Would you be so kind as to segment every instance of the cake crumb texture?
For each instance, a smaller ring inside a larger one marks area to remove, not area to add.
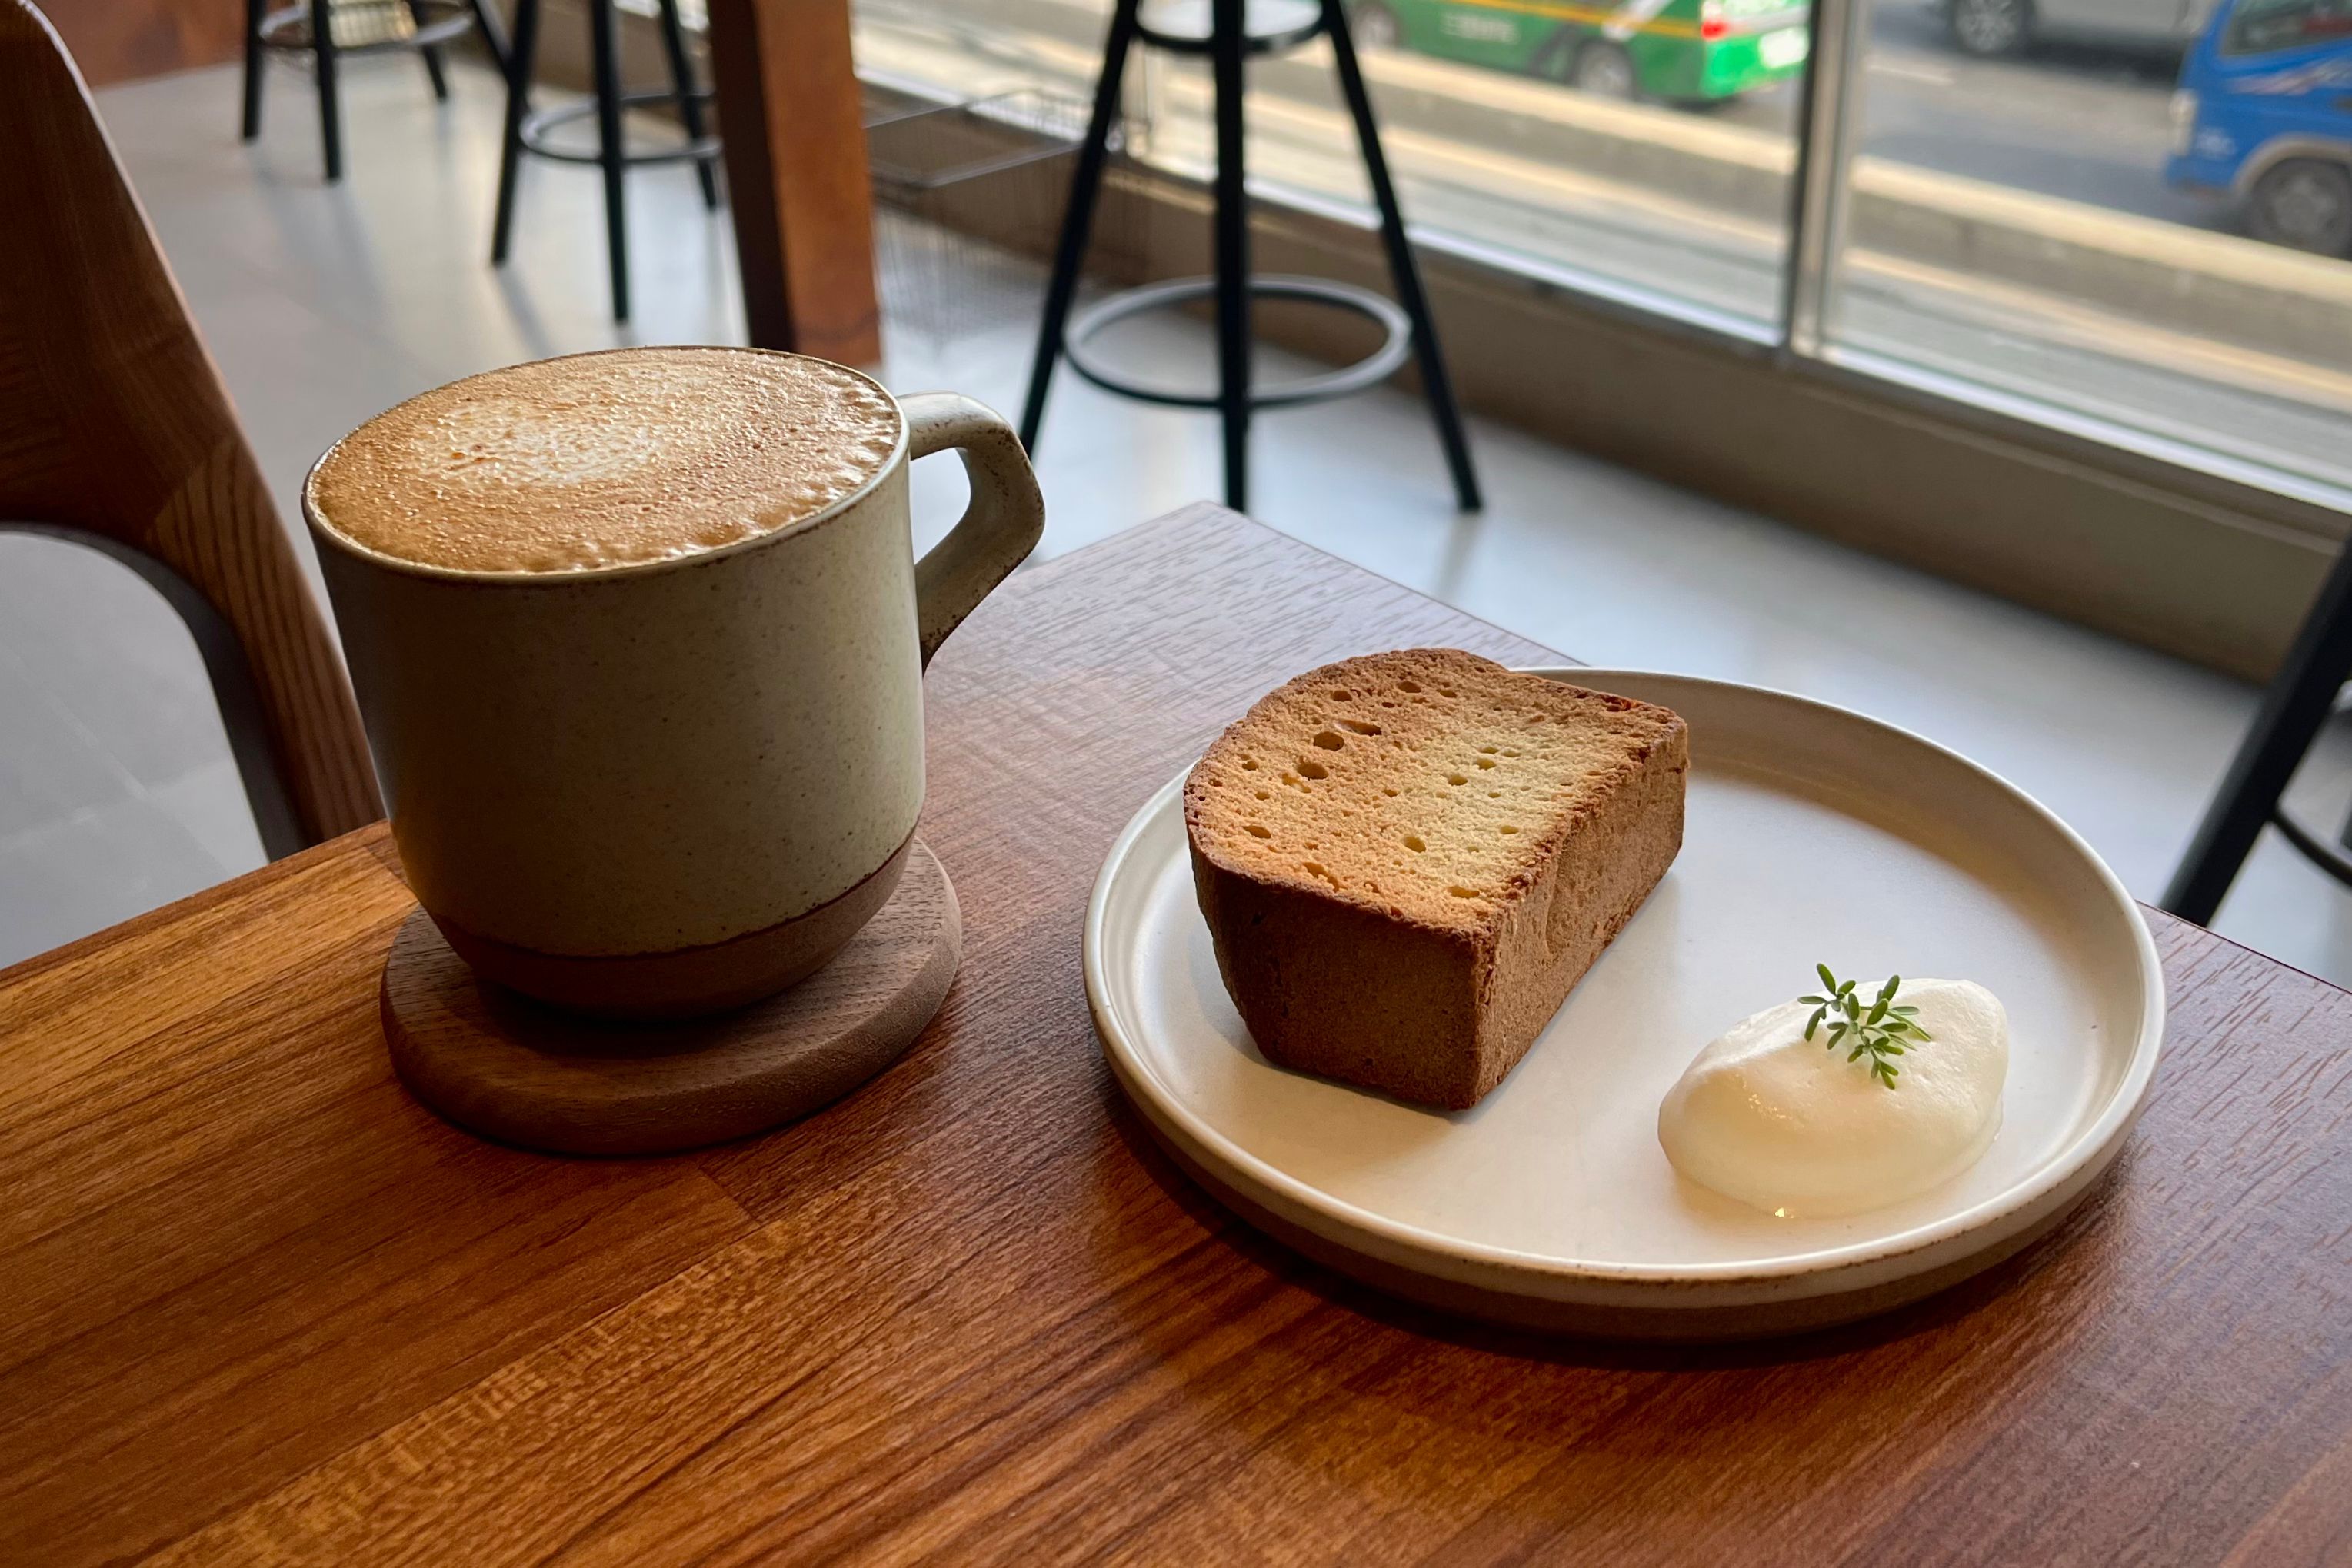
[[[1688,733],[1680,716],[1656,706],[1516,672],[1461,651],[1417,649],[1350,659],[1305,674],[1266,695],[1213,745],[1187,779],[1183,801],[1198,888],[1227,985],[1262,1051],[1271,1059],[1449,1108],[1472,1103],[1505,1074],[1665,871],[1680,843]]]

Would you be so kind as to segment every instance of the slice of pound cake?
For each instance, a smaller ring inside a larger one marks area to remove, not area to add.
[[[1677,714],[1648,704],[1520,674],[1460,651],[1420,649],[1349,659],[1292,680],[1263,699],[1216,741],[1187,778],[1183,801],[1196,886],[1224,982],[1259,1048],[1270,1061],[1449,1110],[1472,1107],[1502,1080],[1663,875],[1682,843],[1688,731]]]

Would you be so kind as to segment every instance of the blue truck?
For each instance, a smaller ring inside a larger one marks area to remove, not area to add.
[[[2237,204],[2249,232],[2259,238],[2330,256],[2352,255],[2352,0],[2224,0],[2185,58],[2173,106],[2176,144],[2166,169],[2169,183]]]

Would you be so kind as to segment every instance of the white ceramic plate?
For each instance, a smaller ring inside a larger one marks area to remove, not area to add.
[[[2056,1223],[2118,1154],[2151,1082],[2164,1026],[2162,979],[2152,941],[2131,896],[2081,838],[2011,785],[1925,739],[1843,709],[1754,687],[1646,672],[1550,669],[1538,673],[1673,706],[1691,726],[1685,845],[1666,877],[1506,1082],[1474,1111],[1444,1114],[1271,1065],[1256,1051],[1224,991],[1192,890],[1178,778],[1145,804],[1111,848],[1087,910],[1084,964],[1097,1029],[1119,1082],[1179,1162],[1247,1218],[1312,1256],[1382,1288],[1451,1309],[1522,1325],[1636,1336],[1721,1337],[1782,1332],[1846,1320],[1926,1295],[2009,1255]],[[1902,1203],[1846,1218],[1777,1220],[1679,1178],[1654,1134],[1659,1100],[1706,1041],[1746,1015],[1812,988],[1817,960],[1858,977],[1898,974],[1974,978],[2006,1003],[2013,1042],[2002,1129],[1985,1158],[1950,1184]]]

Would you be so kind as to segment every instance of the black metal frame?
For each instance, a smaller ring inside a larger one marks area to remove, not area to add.
[[[693,162],[706,206],[715,210],[719,200],[716,172],[720,155],[720,141],[708,131],[704,110],[713,94],[694,82],[677,0],[659,0],[659,22],[673,83],[669,89],[625,92],[620,84],[617,11],[613,0],[588,0],[593,93],[585,103],[533,113],[528,100],[539,40],[541,0],[518,0],[513,44],[506,60],[507,99],[491,251],[492,266],[504,266],[509,254],[520,153],[600,167],[603,175],[608,256],[614,320],[626,321],[631,314],[623,173],[631,165]],[[687,135],[682,145],[632,150],[627,146],[621,116],[629,103],[676,103]],[[558,125],[593,116],[598,124],[596,151],[576,152],[550,142],[548,133]]]
[[[1212,0],[1209,30],[1198,37],[1144,27],[1139,0],[1118,0],[1109,26],[1088,130],[1080,148],[1047,291],[1019,434],[1024,445],[1034,455],[1054,368],[1066,357],[1084,378],[1114,392],[1181,406],[1214,407],[1222,417],[1225,504],[1239,509],[1247,507],[1250,420],[1255,409],[1309,402],[1361,390],[1398,368],[1407,348],[1416,361],[1460,507],[1473,512],[1483,504],[1455,399],[1381,146],[1342,0],[1317,0],[1312,19],[1253,37],[1245,28],[1245,0]],[[1339,77],[1371,184],[1396,302],[1334,283],[1307,291],[1311,279],[1251,277],[1243,107],[1246,57],[1301,44],[1319,34],[1330,37]],[[1215,97],[1214,271],[1209,279],[1183,279],[1115,297],[1072,323],[1070,315],[1105,172],[1129,57],[1137,43],[1210,57]],[[1112,319],[1154,305],[1213,294],[1219,353],[1218,388],[1213,396],[1178,395],[1142,389],[1085,360],[1085,340]],[[1304,296],[1366,312],[1391,328],[1389,341],[1358,365],[1264,393],[1252,391],[1252,301],[1256,295]],[[1406,327],[1402,343],[1392,324],[1391,311],[1401,311]]]
[[[343,167],[339,92],[339,68],[341,57],[407,48],[420,54],[436,100],[446,101],[449,90],[439,46],[476,28],[502,72],[506,71],[509,51],[501,26],[485,0],[404,0],[416,29],[410,37],[382,39],[358,46],[338,46],[331,24],[332,0],[302,0],[272,11],[267,0],[247,0],[240,138],[248,142],[257,139],[261,127],[266,51],[314,55],[325,174],[328,183],[340,182]]]
[[[274,861],[311,846],[313,841],[300,827],[291,791],[272,747],[264,709],[247,653],[228,622],[200,591],[160,559],[101,534],[67,526],[0,522],[0,532],[17,532],[59,539],[100,553],[128,568],[161,593],[189,631],[205,667],[226,736],[266,853]]]
[[[2275,826],[2293,846],[2329,874],[2352,886],[2352,859],[2291,819],[2282,805],[2283,793],[2352,674],[2352,546],[2340,554],[2237,753],[2166,894],[2163,908],[2199,924],[2210,924],[2264,826]],[[2352,823],[2347,823],[2342,841],[2352,846]]]

